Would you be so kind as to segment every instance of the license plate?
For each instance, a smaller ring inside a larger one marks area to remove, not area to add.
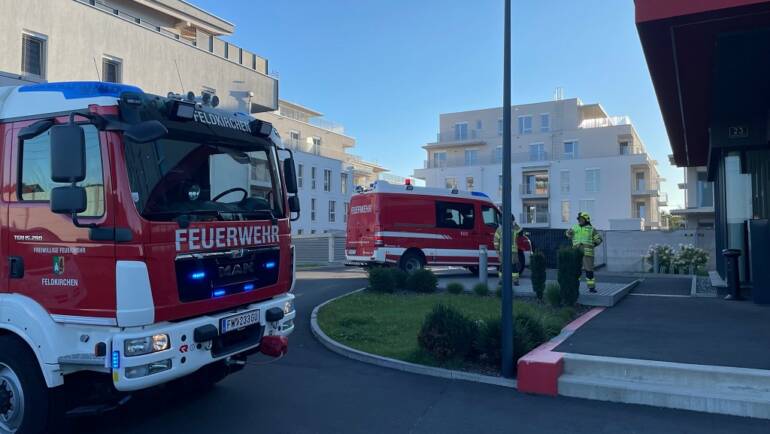
[[[259,323],[259,309],[254,310],[239,314],[224,318],[220,320],[220,331],[222,334],[234,331],[252,325]]]

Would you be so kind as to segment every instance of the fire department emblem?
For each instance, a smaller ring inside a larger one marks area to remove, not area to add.
[[[53,256],[53,273],[56,275],[60,275],[64,273],[64,257],[62,256]]]

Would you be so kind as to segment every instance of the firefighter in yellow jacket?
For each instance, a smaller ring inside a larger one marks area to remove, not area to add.
[[[514,285],[519,286],[519,270],[518,257],[517,238],[522,228],[515,222],[515,217],[511,215],[512,221],[512,249],[511,253],[512,273],[512,280]],[[502,249],[502,224],[498,226],[498,227],[494,235],[494,246],[497,252],[500,263],[500,267],[498,273],[499,280],[498,281],[498,285],[502,285],[502,262],[503,258]]]
[[[591,226],[591,219],[589,214],[585,212],[579,212],[577,217],[578,223],[566,232],[566,236],[572,240],[573,247],[582,249],[584,254],[583,259],[583,269],[586,275],[586,280],[589,292],[596,293],[596,281],[594,275],[594,248],[601,244],[603,240],[600,233]]]

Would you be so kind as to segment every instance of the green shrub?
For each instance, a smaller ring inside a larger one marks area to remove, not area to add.
[[[560,287],[562,303],[567,306],[572,306],[576,304],[579,296],[580,276],[582,273],[582,265],[583,253],[580,249],[569,247],[564,247],[558,251],[558,282]]]
[[[465,289],[464,285],[458,282],[452,282],[447,285],[447,291],[452,294],[462,294],[465,290]]]
[[[487,284],[483,283],[478,283],[473,287],[473,291],[476,295],[485,297],[490,295],[490,290]]]
[[[541,251],[537,251],[532,254],[530,263],[532,284],[534,292],[539,300],[543,299],[546,283],[546,259],[544,255]]]
[[[424,320],[418,335],[418,343],[420,347],[438,360],[446,360],[456,358],[466,358],[473,349],[473,344],[476,339],[477,329],[476,323],[454,308],[439,304],[428,314]]]
[[[543,343],[548,339],[540,317],[528,308],[517,309],[517,306],[526,305],[526,302],[521,304],[514,304],[514,334],[513,338],[514,354],[514,360],[517,360]],[[489,363],[499,366],[501,361],[502,326],[500,317],[484,321],[484,325],[479,328],[478,337],[475,344],[477,352],[481,354],[482,358]]]
[[[560,307],[562,301],[561,298],[561,290],[558,282],[549,282],[546,287],[544,295],[545,296],[545,300],[551,307],[556,308]]]
[[[547,340],[559,335],[565,323],[558,315],[545,315],[542,320],[543,330]]]
[[[406,283],[407,289],[415,292],[428,293],[436,292],[438,283],[435,275],[432,271],[425,269],[420,270],[417,270],[409,275]]]
[[[408,273],[405,272],[398,267],[394,267],[390,269],[394,282],[395,288],[402,290],[406,289],[407,283]]]
[[[395,284],[392,273],[388,268],[378,267],[373,267],[368,270],[368,289],[375,292],[386,293],[393,293],[395,289]]]

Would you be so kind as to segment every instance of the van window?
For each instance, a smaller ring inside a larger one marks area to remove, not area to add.
[[[437,221],[436,226],[440,228],[467,229],[473,229],[475,220],[474,212],[474,205],[465,203],[441,202],[436,202],[436,213]]]
[[[493,207],[489,206],[482,206],[482,213],[483,221],[485,225],[493,228],[497,228],[500,224],[501,216],[497,209]]]

